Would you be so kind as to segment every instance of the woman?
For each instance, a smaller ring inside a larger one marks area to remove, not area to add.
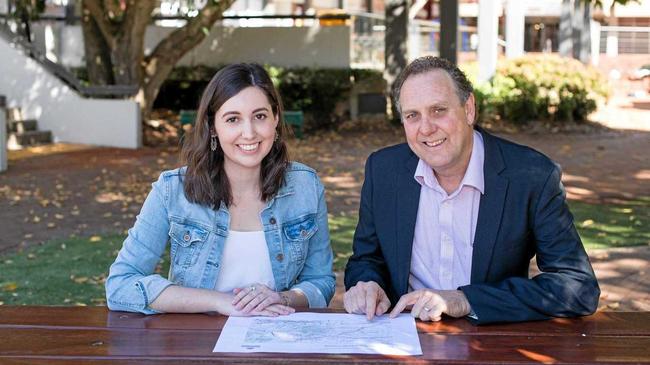
[[[164,312],[182,312],[186,313],[216,311],[226,315],[259,315],[274,316],[292,313],[295,307],[326,307],[334,293],[335,281],[332,270],[333,254],[330,246],[324,189],[314,170],[304,165],[288,161],[281,102],[269,76],[261,66],[253,64],[236,64],[225,67],[214,76],[203,93],[193,131],[181,150],[184,167],[162,173],[146,200],[113,265],[106,282],[107,304],[111,310],[133,311],[148,314]],[[168,279],[152,273],[170,241],[171,266]]]

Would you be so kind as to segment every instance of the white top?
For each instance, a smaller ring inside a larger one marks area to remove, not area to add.
[[[222,292],[231,292],[235,288],[243,288],[255,283],[260,283],[269,287],[270,289],[275,290],[275,281],[273,275],[268,249],[263,231],[255,231],[245,232],[229,230],[222,253],[220,271],[215,286],[215,290]]]

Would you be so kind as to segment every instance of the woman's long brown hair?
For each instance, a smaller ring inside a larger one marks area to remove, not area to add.
[[[267,72],[258,64],[239,63],[227,66],[216,73],[205,89],[201,98],[194,126],[184,142],[181,151],[181,162],[188,166],[183,183],[186,198],[191,202],[209,206],[218,210],[222,202],[228,206],[232,205],[232,193],[230,183],[224,169],[224,152],[219,144],[215,152],[210,149],[210,139],[214,131],[214,119],[216,113],[224,103],[247,87],[256,87],[264,92],[278,121],[277,131],[278,139],[274,141],[271,150],[262,161],[260,175],[261,199],[266,202],[275,196],[284,182],[285,173],[289,163],[288,151],[283,138],[286,134],[281,100]]]

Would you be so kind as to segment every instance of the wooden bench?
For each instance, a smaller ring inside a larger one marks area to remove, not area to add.
[[[196,110],[191,110],[181,109],[179,113],[180,124],[182,129],[185,125],[193,125],[195,121],[196,117]]]
[[[304,115],[302,111],[285,111],[284,114],[285,123],[293,128],[294,134],[298,139],[302,139],[303,137]],[[196,110],[190,110],[184,109],[179,111],[179,116],[181,128],[181,133],[183,133],[184,127],[186,125],[193,125],[195,121],[196,117]]]
[[[284,111],[284,117],[285,123],[293,128],[294,134],[298,139],[302,139],[303,137],[304,115],[302,111],[293,111],[287,110],[289,111]]]

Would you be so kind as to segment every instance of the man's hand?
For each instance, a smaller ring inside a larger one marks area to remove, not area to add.
[[[470,313],[470,305],[466,297],[462,291],[458,290],[444,290],[420,289],[403,295],[390,313],[390,317],[393,318],[403,311],[406,307],[412,305],[411,315],[423,321],[440,321],[441,317],[443,313],[453,317],[463,317]]]
[[[372,320],[376,314],[378,316],[385,313],[390,308],[390,301],[382,288],[375,281],[363,282],[361,281],[347,291],[344,295],[344,307],[348,313],[361,314],[365,313],[369,321]]]

